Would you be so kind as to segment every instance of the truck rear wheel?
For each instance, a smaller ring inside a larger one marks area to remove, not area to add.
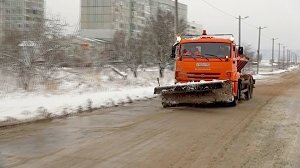
[[[245,94],[245,99],[248,100],[252,99],[253,93],[253,85],[251,81],[250,84],[248,86],[248,90]]]
[[[247,89],[248,90],[245,94],[245,98],[246,100],[250,100],[251,98],[251,86],[249,85]]]

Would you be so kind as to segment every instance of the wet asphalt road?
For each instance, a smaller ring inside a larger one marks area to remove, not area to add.
[[[107,168],[118,167],[201,167],[300,167],[300,122],[300,79],[298,71],[265,81],[259,81],[252,101],[243,101],[236,107],[180,107],[163,109],[158,98],[152,100],[137,102],[123,106],[100,110],[90,113],[63,119],[59,119],[6,128],[0,128],[0,167],[41,167],[45,168],[68,167],[80,168],[103,167]]]

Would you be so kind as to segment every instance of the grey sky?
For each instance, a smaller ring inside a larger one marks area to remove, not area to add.
[[[225,12],[235,16],[241,15],[242,16],[250,16],[243,24],[242,41],[251,45],[255,49],[257,48],[258,34],[258,30],[254,27],[259,26],[266,26],[269,28],[262,30],[262,49],[271,49],[271,37],[279,38],[276,43],[280,42],[292,49],[300,49],[300,23],[299,19],[300,13],[300,0],[225,0],[205,0],[216,7],[225,11]],[[189,21],[195,21],[203,25],[206,30],[210,33],[234,33],[237,39],[238,29],[238,21],[232,17],[224,14],[208,5],[201,0],[180,0],[178,1],[188,5],[188,17]],[[59,15],[73,26],[78,25],[79,21],[80,5],[80,0],[46,0],[47,13]]]

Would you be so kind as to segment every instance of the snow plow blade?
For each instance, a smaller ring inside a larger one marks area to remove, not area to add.
[[[199,83],[183,84],[170,86],[156,87],[154,90],[154,94],[161,94],[162,98],[162,105],[165,107],[169,107],[174,106],[180,104],[198,104],[218,102],[230,102],[234,100],[234,96],[232,94],[232,86],[231,81],[213,81],[211,82],[203,83]]]

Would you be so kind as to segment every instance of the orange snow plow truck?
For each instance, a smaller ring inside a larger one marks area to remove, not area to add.
[[[225,34],[207,35],[205,30],[201,36],[195,36],[177,37],[177,42],[173,45],[172,50],[171,58],[176,59],[175,84],[170,86],[159,86],[154,89],[154,94],[160,94],[162,98],[162,104],[164,108],[175,106],[182,104],[197,104],[221,102],[233,106],[237,105],[238,101],[243,98],[243,99],[248,100],[252,98],[253,90],[255,82],[252,75],[248,74],[242,74],[242,70],[250,59],[243,53],[243,47],[237,46],[234,41],[233,35],[229,34]]]

